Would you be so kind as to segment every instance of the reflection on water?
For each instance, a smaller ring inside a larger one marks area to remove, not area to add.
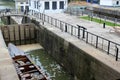
[[[29,53],[30,56],[37,65],[41,66],[42,69],[50,76],[52,80],[72,80],[71,76],[69,75],[65,72],[63,70],[60,66],[60,65],[56,63],[57,62],[50,57],[52,56],[47,55],[44,50],[37,50],[29,52],[30,54]]]

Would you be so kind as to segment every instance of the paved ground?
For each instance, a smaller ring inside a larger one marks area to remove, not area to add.
[[[110,32],[110,30],[114,30],[112,27],[108,26],[105,27],[107,28],[103,28],[103,25],[98,23],[93,22],[81,19],[79,17],[68,15],[70,14],[59,13],[61,14],[48,14],[48,15],[63,21],[67,23],[69,23],[76,26],[76,24],[78,24],[85,27],[85,29],[86,27],[88,31],[103,37],[110,40],[114,42],[120,43],[120,34],[117,33],[113,31],[114,32]]]
[[[0,80],[19,80],[14,66],[12,60],[10,56],[7,48],[5,43],[3,39],[3,37],[1,33],[1,29],[0,31]]]

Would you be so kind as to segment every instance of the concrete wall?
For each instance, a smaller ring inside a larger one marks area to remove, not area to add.
[[[38,26],[37,38],[38,36],[38,41],[44,48],[47,52],[49,54],[61,65],[63,66],[66,71],[67,71],[75,78],[77,77],[78,79],[76,80],[115,80],[120,79],[120,73],[119,73],[106,65],[100,61],[91,56],[81,49],[77,47],[71,43],[67,41],[59,36],[50,31],[46,28],[42,26],[40,26],[39,28]]]

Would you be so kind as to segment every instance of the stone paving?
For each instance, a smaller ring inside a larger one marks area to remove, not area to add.
[[[69,23],[76,26],[77,24],[85,27],[86,29],[87,27],[87,31],[92,32],[92,33],[100,36],[110,40],[117,43],[120,43],[120,34],[116,33],[112,27],[108,26],[105,27],[107,28],[103,28],[103,24],[101,24],[89,21],[82,19],[79,18],[81,17],[74,16],[67,14],[61,13],[59,14],[46,14],[48,15],[58,19],[67,23]],[[112,33],[111,31],[112,29]]]
[[[7,48],[2,35],[1,30],[0,31],[0,80],[19,80],[14,66],[12,60],[10,56]]]

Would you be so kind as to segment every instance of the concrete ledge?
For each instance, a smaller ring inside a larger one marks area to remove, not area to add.
[[[5,43],[2,35],[1,30],[0,31],[0,80],[19,80],[19,79],[14,66],[10,55],[9,54],[8,50]]]
[[[17,74],[14,66],[11,58],[9,54],[7,49],[5,48],[0,48],[0,80],[19,80],[18,77],[18,75]]]

